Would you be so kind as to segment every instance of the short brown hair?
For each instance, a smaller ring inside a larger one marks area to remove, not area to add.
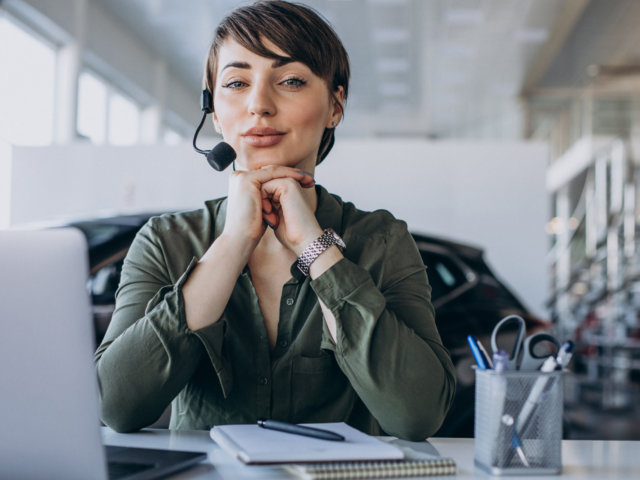
[[[326,81],[330,92],[343,111],[343,104],[334,93],[342,86],[344,93],[344,101],[347,97],[350,72],[348,54],[334,30],[322,16],[311,8],[304,5],[278,0],[265,0],[235,10],[222,20],[216,31],[210,48],[205,71],[205,87],[213,93],[217,69],[218,51],[223,42],[229,37],[253,53],[267,58],[280,59],[291,59],[305,64],[316,75]],[[334,140],[334,128],[325,128],[319,149],[316,163],[319,164],[331,150]],[[264,39],[271,42],[289,56],[284,58],[268,49],[263,44]]]

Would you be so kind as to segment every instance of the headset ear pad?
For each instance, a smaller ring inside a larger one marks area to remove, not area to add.
[[[201,101],[201,110],[206,113],[208,114],[213,112],[213,100],[211,92],[207,89],[202,90]]]

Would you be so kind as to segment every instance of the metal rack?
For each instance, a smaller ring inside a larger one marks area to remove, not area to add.
[[[551,236],[551,246],[547,256],[552,290],[548,306],[558,334],[564,338],[574,338],[578,346],[575,365],[578,374],[575,378],[574,398],[593,402],[600,410],[631,409],[640,397],[640,246],[640,168],[634,146],[639,139],[640,104],[636,96],[598,96],[596,91],[564,101],[553,126],[546,131],[547,138],[552,140],[552,152],[547,181],[554,211],[547,228]]]

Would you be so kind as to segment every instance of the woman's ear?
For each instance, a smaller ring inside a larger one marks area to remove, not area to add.
[[[213,111],[212,114],[212,118],[215,131],[219,134],[222,134],[222,130],[215,111]]]
[[[344,90],[342,86],[338,86],[338,87],[335,91],[331,92],[331,115],[326,128],[335,128],[342,118],[343,114],[344,96]]]

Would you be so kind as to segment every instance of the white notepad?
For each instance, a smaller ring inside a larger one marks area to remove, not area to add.
[[[247,464],[266,464],[310,462],[360,461],[369,460],[399,460],[404,458],[404,453],[400,448],[368,435],[344,423],[304,424],[334,432],[345,437],[345,441],[331,441],[265,429],[255,425],[230,425],[216,426],[210,430],[210,437],[230,454]]]

